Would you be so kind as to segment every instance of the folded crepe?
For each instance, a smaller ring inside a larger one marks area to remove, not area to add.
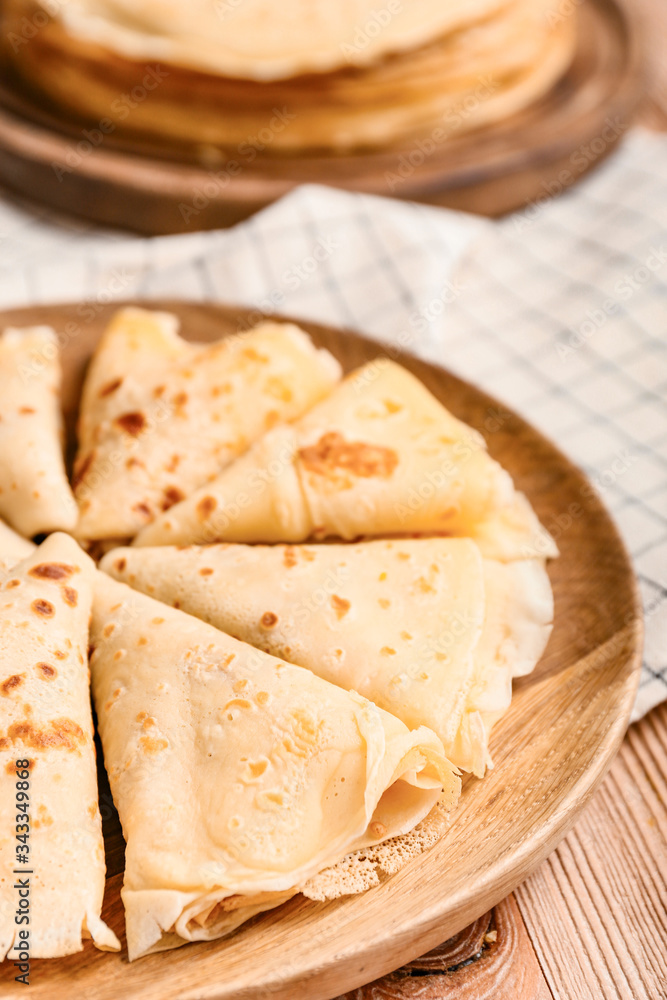
[[[330,536],[352,539],[365,535],[436,533],[477,538],[485,556],[502,559],[556,555],[555,543],[539,523],[525,497],[515,491],[510,476],[489,455],[482,435],[450,414],[416,377],[397,364],[381,358],[352,373],[324,400],[293,425],[277,427],[213,480],[162,515],[136,536],[135,544],[144,546],[216,542],[295,542]]]
[[[274,424],[298,417],[331,389],[340,376],[340,367],[328,352],[316,349],[306,334],[293,324],[265,322],[250,331],[209,344],[188,343],[179,336],[176,316],[128,307],[115,314],[95,354],[83,390],[79,426],[79,450],[75,466],[75,492],[81,510],[76,535],[85,540],[131,537],[157,514],[182,499],[213,476]]]
[[[494,725],[510,707],[513,679],[531,673],[544,651],[551,633],[554,614],[553,594],[543,559],[521,560],[505,563],[484,559],[484,572],[486,600],[484,625],[475,654],[475,661],[463,715],[451,753],[461,768],[482,777],[486,767],[493,764],[488,747],[490,733]]]
[[[34,959],[69,955],[82,949],[82,939],[91,937],[98,948],[117,951],[120,946],[114,934],[100,919],[105,880],[105,861],[100,818],[87,660],[88,627],[95,570],[91,561],[68,535],[54,534],[14,569],[0,571],[0,871],[0,959],[14,960],[20,945],[19,930],[29,929],[29,952]],[[25,906],[20,897],[29,899],[29,924],[16,924],[15,913]]]
[[[348,693],[304,670],[257,650],[180,611],[170,608],[99,573],[93,612],[91,669],[98,722],[111,787],[127,843],[123,897],[130,959],[195,940],[209,940],[226,934],[254,914],[279,904],[319,872],[352,851],[413,829],[442,797],[455,803],[460,783],[435,734],[424,728],[410,733],[403,723],[355,693]]]
[[[469,539],[377,540],[353,544],[251,546],[227,544],[198,547],[121,548],[106,555],[100,568],[135,588],[198,617],[248,643],[308,669],[347,690],[354,689],[413,728],[427,725],[442,739],[446,756],[457,766],[481,776],[491,761],[488,744],[491,727],[510,705],[512,677],[530,672],[541,656],[551,631],[554,604],[543,560],[516,561],[505,564],[483,559],[476,544]]]
[[[28,556],[34,551],[36,545],[15,532],[7,525],[0,520],[0,569],[5,569],[9,568]]]
[[[7,328],[0,338],[0,513],[17,531],[26,536],[57,530],[71,530],[77,522],[77,508],[66,476],[62,447],[62,419],[59,401],[61,373],[56,333],[49,327],[39,326],[25,329]]]

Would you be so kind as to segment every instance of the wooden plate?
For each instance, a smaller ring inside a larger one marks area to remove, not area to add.
[[[248,923],[227,940],[192,945],[128,963],[126,955],[103,954],[87,943],[83,952],[65,959],[34,961],[31,972],[31,996],[43,1000],[66,996],[68,1000],[241,1000],[329,1000],[402,965],[465,927],[514,889],[556,846],[601,780],[622,739],[634,699],[640,670],[641,618],[640,604],[629,559],[613,522],[583,476],[549,441],[496,401],[442,369],[393,350],[389,355],[415,373],[444,404],[486,436],[491,454],[505,465],[557,539],[563,555],[549,567],[556,600],[556,624],[545,655],[533,674],[517,682],[511,709],[494,730],[491,746],[496,765],[483,781],[467,778],[454,825],[436,846],[370,892],[321,905],[298,898]],[[62,335],[65,374],[64,400],[71,429],[85,366],[113,308],[85,304],[14,310],[0,314],[0,325],[52,324]],[[124,921],[120,895],[124,845],[102,767],[99,781],[109,870],[103,917],[123,939]],[[206,341],[245,327],[248,310],[162,301],[157,306],[180,314],[187,338]],[[377,344],[354,334],[303,323],[316,342],[330,349],[349,370],[385,353]],[[0,965],[0,995],[22,998],[24,986],[14,983],[11,964]]]
[[[84,139],[81,122],[67,119],[43,107],[14,81],[0,78],[0,182],[32,198],[98,222],[154,234],[223,227],[235,223],[290,191],[297,184],[312,182],[497,215],[558,192],[573,183],[613,148],[627,128],[641,93],[640,50],[633,21],[626,14],[622,0],[564,0],[564,16],[576,14],[580,22],[577,54],[568,72],[550,93],[519,114],[488,128],[451,137],[430,155],[421,156],[414,142],[386,152],[335,156],[264,156],[244,165],[241,173],[215,180],[225,162],[202,164],[184,163],[182,146],[157,147],[108,134],[101,145],[80,156],[75,148]],[[72,164],[72,171],[57,173],[53,164]],[[409,175],[403,180],[387,182],[387,175],[399,176],[402,169]]]

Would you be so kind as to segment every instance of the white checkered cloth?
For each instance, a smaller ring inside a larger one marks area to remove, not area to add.
[[[132,238],[69,222],[10,201],[0,202],[0,307],[82,299],[94,304],[120,298],[168,296],[229,302],[356,329],[406,348],[428,360],[441,363],[509,403],[553,439],[590,475],[615,517],[633,555],[643,594],[647,621],[645,661],[634,719],[667,697],[667,138],[636,130],[599,169],[560,199],[538,201],[525,211],[496,223],[449,211],[312,186],[303,187],[246,222],[226,231],[150,239]]]

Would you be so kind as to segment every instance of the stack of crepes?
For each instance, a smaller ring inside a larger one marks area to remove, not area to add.
[[[438,144],[450,135],[502,120],[542,97],[562,75],[574,57],[575,20],[558,0],[274,0],[94,0],[74,0],[55,5],[43,0],[6,0],[2,7],[6,55],[27,83],[49,100],[90,124],[106,123],[109,131],[173,141],[210,154],[211,147],[237,151],[243,164],[269,152],[339,151],[403,146],[409,138],[431,136]],[[26,22],[40,24],[29,44],[20,44]]]
[[[109,780],[127,843],[123,896],[129,958],[229,933],[250,917],[301,893],[318,900],[367,889],[433,843],[447,826],[460,792],[460,771],[485,775],[492,726],[510,705],[513,678],[532,671],[548,640],[554,610],[545,561],[557,553],[552,540],[476,431],[459,421],[407,370],[381,357],[342,379],[339,364],[294,325],[269,322],[209,345],[185,342],[170,314],[125,308],[113,318],[90,364],[81,401],[74,486],[78,517],[64,471],[58,431],[58,361],[49,330],[11,331],[0,359],[0,412],[0,425],[14,425],[21,453],[6,440],[0,476],[5,518],[28,533],[67,527],[93,553],[106,552],[98,571],[72,538],[59,533],[37,549],[4,526],[0,532],[1,625],[0,730],[2,801],[12,802],[17,760],[30,763],[38,821],[77,830],[95,857],[87,878],[74,884],[66,916],[36,947],[44,957],[76,950],[87,933],[103,948],[118,946],[99,918],[103,872],[83,646],[90,640],[93,696]],[[57,895],[73,864],[72,848],[56,839],[54,867],[42,869],[47,890]],[[11,884],[0,884],[0,945],[12,957]],[[69,798],[52,791],[69,785],[73,767],[88,777]],[[2,851],[14,851],[10,812],[2,815]],[[37,481],[48,473],[55,493],[47,513]],[[32,439],[41,441],[38,466],[30,465]],[[48,405],[31,404],[49,385]]]

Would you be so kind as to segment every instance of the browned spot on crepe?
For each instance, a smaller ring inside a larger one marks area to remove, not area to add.
[[[139,411],[134,411],[123,414],[115,419],[114,423],[124,431],[134,437],[139,436],[146,426],[146,419],[143,413]]]
[[[313,445],[299,450],[298,455],[307,470],[318,475],[331,478],[338,471],[344,471],[363,478],[389,478],[398,464],[398,455],[394,450],[382,446],[359,442],[348,442],[339,432],[327,432]]]
[[[349,610],[351,602],[336,595],[331,595],[331,603],[339,620],[345,616]]]
[[[163,499],[161,505],[162,510],[165,511],[179,502],[184,499],[184,494],[177,488],[173,486],[169,486],[163,490]]]
[[[37,411],[33,407],[27,406],[23,406],[19,408],[19,413],[23,415],[30,415],[35,413]]]
[[[160,738],[156,738],[148,736],[142,736],[139,741],[140,744],[146,753],[153,754],[157,753],[161,750],[166,749],[169,745],[167,740]]]
[[[120,558],[114,561],[114,568],[119,572],[123,572],[126,567],[126,558]]]
[[[0,692],[7,697],[11,692],[22,684],[24,675],[20,675],[16,674],[9,677],[0,685]]]
[[[73,588],[65,585],[62,589],[63,598],[66,603],[71,607],[76,607],[78,602],[78,595],[77,591]]]
[[[43,563],[33,567],[29,571],[29,575],[38,579],[61,580],[65,579],[77,572],[77,568],[73,566],[61,563]]]
[[[44,617],[53,617],[55,610],[53,605],[48,601],[41,599],[35,599],[31,604],[32,610],[37,614]]]
[[[100,398],[106,397],[110,395],[114,392],[121,386],[122,382],[122,378],[116,378],[109,382],[101,388],[99,394]]]
[[[272,628],[276,625],[278,621],[278,617],[272,612],[265,612],[262,616],[260,620],[260,624],[265,628]]]
[[[254,347],[248,346],[243,349],[243,355],[249,359],[258,362],[267,363],[269,359],[264,355],[260,354]]]
[[[273,396],[285,402],[289,402],[293,399],[293,394],[291,389],[284,381],[274,375],[268,379],[266,383],[267,392]]]
[[[56,668],[44,662],[37,663],[37,668],[40,672],[43,678],[51,680],[57,676],[57,672]]]
[[[286,568],[291,568],[297,564],[297,558],[296,551],[293,546],[286,546],[283,552],[283,561]]]
[[[91,451],[75,464],[73,478],[73,487],[76,489],[84,480],[95,458],[95,452]]]
[[[198,503],[196,509],[199,519],[203,521],[210,517],[210,516],[217,507],[217,501],[214,497],[206,495]]]
[[[14,742],[20,742],[24,745],[36,749],[45,749],[54,748],[72,751],[85,741],[85,734],[79,725],[71,719],[61,718],[51,721],[48,726],[38,727],[28,721],[18,722],[10,726],[8,730],[8,738]]]

